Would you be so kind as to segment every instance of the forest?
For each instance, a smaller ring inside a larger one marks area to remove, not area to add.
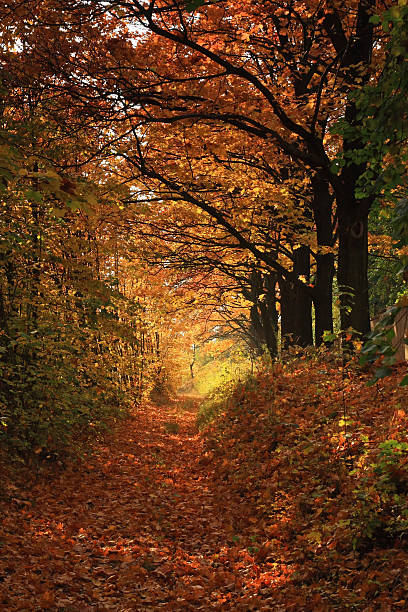
[[[408,609],[408,303],[408,106],[408,0],[3,0],[0,4],[0,560],[0,610],[87,612],[96,611],[390,611]]]

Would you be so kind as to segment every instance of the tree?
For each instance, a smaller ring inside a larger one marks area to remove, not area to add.
[[[291,169],[286,179],[295,176],[312,184],[313,195],[311,209],[319,244],[315,291],[303,290],[306,302],[312,293],[317,319],[317,337],[320,341],[321,330],[331,326],[331,282],[333,275],[333,197],[336,205],[337,232],[339,241],[338,280],[341,290],[341,325],[365,334],[369,329],[367,270],[367,219],[373,197],[357,198],[354,190],[366,167],[365,162],[341,165],[336,162],[336,151],[363,150],[363,141],[354,135],[330,136],[327,128],[342,114],[353,127],[359,123],[352,91],[369,79],[372,52],[382,54],[381,39],[374,41],[370,18],[375,7],[373,0],[362,0],[345,8],[329,6],[266,2],[235,5],[232,1],[200,6],[190,12],[176,2],[168,4],[73,2],[65,13],[59,2],[44,1],[39,7],[27,2],[23,9],[33,22],[21,34],[33,60],[41,61],[41,77],[52,87],[65,92],[72,112],[102,126],[111,144],[101,143],[104,154],[124,156],[129,166],[126,180],[145,180],[151,190],[162,190],[206,211],[245,248],[297,287],[296,274],[281,268],[223,215],[222,204],[203,188],[197,190],[197,182],[180,156],[180,141],[189,148],[190,169],[205,171],[208,150],[215,145],[220,151],[213,156],[220,169],[225,160],[259,168],[276,180],[282,158]],[[173,153],[162,159],[160,153],[167,141],[173,144]],[[57,30],[64,21],[63,38]]]
[[[17,70],[4,76],[2,105],[0,206],[2,211],[0,223],[0,452],[27,458],[63,453],[69,445],[73,450],[78,444],[126,412],[132,402],[138,401],[155,387],[164,392],[171,386],[171,373],[181,339],[181,318],[168,311],[174,299],[169,274],[158,276],[154,283],[140,258],[136,259],[137,246],[126,232],[120,202],[130,191],[110,178],[104,168],[87,160],[85,150],[95,137],[94,127],[77,123],[66,114],[64,126],[47,89]],[[10,59],[10,65],[17,61],[15,54]]]
[[[264,151],[271,142],[304,169],[320,179],[320,191],[326,186],[325,198],[319,198],[314,207],[316,223],[322,222],[321,235],[330,231],[330,195],[327,189],[330,184],[336,198],[339,241],[338,281],[342,289],[342,325],[366,334],[369,329],[367,270],[367,219],[373,198],[355,199],[356,182],[365,169],[363,164],[346,165],[336,173],[332,171],[332,142],[328,147],[326,135],[327,124],[338,114],[344,112],[347,121],[355,125],[358,121],[355,104],[350,94],[355,85],[367,79],[373,47],[373,27],[369,20],[375,3],[364,0],[342,12],[334,6],[326,9],[316,6],[306,14],[302,6],[259,3],[237,7],[226,3],[202,8],[188,16],[176,3],[165,8],[134,2],[127,13],[127,19],[153,35],[146,43],[142,42],[138,50],[158,60],[142,81],[122,77],[121,94],[126,101],[128,112],[140,126],[156,122],[173,126],[175,122],[210,122],[216,125],[228,125],[257,139]],[[145,151],[141,150],[138,167],[140,172],[174,190],[178,184],[149,166]],[[344,137],[339,145],[344,151],[363,146],[361,142]],[[176,59],[169,62],[170,68],[164,68],[162,59]],[[160,39],[160,58],[155,48]],[[319,263],[331,266],[329,258]],[[322,275],[329,281],[331,272]],[[138,102],[132,110],[132,99]]]
[[[224,9],[212,8],[202,17],[188,20],[186,37],[156,29],[155,18],[160,18],[160,9],[146,10],[136,2],[127,16],[139,24],[143,23],[169,42],[161,41],[160,56],[155,52],[156,38],[143,42],[135,52],[128,34],[121,40],[109,33],[107,15],[115,16],[114,6],[111,14],[105,6],[103,33],[108,31],[105,46],[103,70],[97,66],[97,52],[92,59],[92,71],[75,55],[75,68],[79,75],[83,68],[91,77],[76,84],[75,103],[86,99],[88,115],[94,113],[111,121],[128,119],[131,123],[134,137],[136,125],[170,125],[172,129],[177,121],[188,127],[189,137],[196,125],[230,126],[230,133],[236,134],[235,143],[241,139],[238,131],[243,131],[255,141],[251,150],[263,151],[261,158],[264,169],[276,175],[276,168],[273,157],[276,146],[305,172],[311,168],[321,176],[313,210],[323,247],[332,248],[333,238],[331,211],[332,197],[328,190],[330,181],[338,183],[329,171],[329,160],[322,146],[328,117],[336,107],[333,96],[323,102],[322,90],[331,86],[329,77],[333,80],[337,54],[329,66],[326,49],[321,58],[312,53],[308,59],[310,66],[302,60],[299,70],[289,58],[305,51],[305,45],[315,41],[321,51],[323,26],[318,24],[319,36],[308,41],[280,31],[283,17],[272,20],[259,5],[249,9],[252,21],[257,24],[257,36],[242,31],[242,13],[236,21],[224,18]],[[326,253],[318,261],[319,272],[315,277],[327,287],[317,289],[315,299],[319,321],[322,314],[324,322],[319,329],[331,324],[330,299],[321,305],[333,274],[331,257]],[[147,163],[146,150],[142,143],[139,161],[133,151],[133,169],[157,182],[164,179],[168,189],[174,190],[177,185]],[[206,18],[206,27],[218,28],[208,38],[211,43],[216,40],[220,49],[226,44],[225,36],[233,36],[231,46],[218,55],[201,44],[200,24]],[[271,70],[262,50],[266,41],[274,51],[272,79],[269,90],[261,83],[257,74],[269,74]],[[77,2],[78,13],[86,25],[83,41],[77,42],[77,50],[95,34],[95,27],[89,29],[84,6]],[[71,58],[55,65],[51,61],[51,71],[67,77],[73,66]],[[249,48],[254,55],[253,66],[256,74],[234,64],[235,50],[238,63],[244,59]],[[294,119],[301,119],[300,110],[311,127],[309,132],[281,109],[292,99]],[[271,30],[278,28],[280,36],[278,47],[268,35],[258,36],[265,18]],[[300,16],[290,10],[288,14],[290,28],[296,35],[302,26]],[[38,31],[29,39],[37,54],[44,51],[45,44],[38,45]],[[215,106],[210,97],[215,81],[221,94]],[[316,108],[312,114],[307,106],[307,96],[316,96]],[[166,19],[177,21],[178,9],[174,4],[174,11],[166,11]],[[227,72],[206,74],[212,66],[222,66]],[[106,100],[110,97],[118,101],[115,109],[106,108]],[[255,94],[252,106],[242,98],[250,92]],[[316,13],[307,25],[313,30],[317,18],[322,16]],[[181,62],[180,50],[184,47],[191,49]],[[136,141],[143,133],[150,138],[153,130],[138,131]],[[144,70],[153,57],[157,58],[153,69]],[[91,8],[97,18],[99,5],[95,2]],[[292,88],[278,91],[283,81]],[[241,113],[232,112],[238,103],[242,105]],[[162,61],[175,68],[164,71]],[[175,51],[178,63],[169,62]],[[187,37],[190,20],[192,40]],[[194,75],[191,79],[187,72],[192,67]],[[47,32],[52,20],[48,14]],[[208,214],[217,212],[207,206]],[[197,197],[194,205],[203,205]],[[326,195],[320,198],[325,185]],[[71,49],[76,43],[70,38]],[[98,53],[102,44],[98,38]],[[200,55],[207,59],[199,63]],[[188,104],[195,104],[194,109],[189,109]],[[251,163],[244,153],[243,160]],[[295,144],[299,138],[302,146]],[[285,52],[282,57],[280,46]]]

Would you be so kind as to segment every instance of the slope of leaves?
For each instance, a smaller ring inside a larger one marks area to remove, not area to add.
[[[272,569],[283,563],[290,569],[289,578],[274,594],[275,604],[284,603],[285,609],[320,610],[387,610],[407,607],[408,455],[406,392],[398,384],[398,373],[373,389],[365,386],[366,376],[351,367],[344,369],[333,357],[313,363],[298,361],[287,367],[276,366],[273,373],[263,372],[253,379],[239,385],[218,409],[218,417],[206,428],[207,451],[216,465],[216,481],[235,501],[233,505],[238,529],[246,530],[252,525],[255,559],[264,570],[264,587],[270,588]]]

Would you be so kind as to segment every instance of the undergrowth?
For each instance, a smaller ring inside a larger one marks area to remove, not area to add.
[[[339,360],[329,354],[319,360],[298,359],[287,365],[276,364],[272,369],[261,369],[255,376],[237,384],[222,387],[204,402],[199,415],[208,455],[215,464],[217,486],[226,488],[235,495],[236,505],[225,510],[240,516],[257,517],[251,528],[258,543],[255,551],[266,564],[283,563],[291,568],[290,579],[281,590],[282,602],[292,601],[295,609],[346,609],[387,610],[404,608],[408,601],[408,428],[407,391],[398,385],[401,375],[396,369],[394,375],[372,387],[365,385],[370,377],[352,363],[344,368]],[[240,519],[236,531],[249,529]]]

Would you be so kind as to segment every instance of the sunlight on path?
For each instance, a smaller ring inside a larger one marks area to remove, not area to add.
[[[220,510],[229,506],[225,490],[220,501],[212,484],[210,460],[204,454],[195,423],[198,398],[185,396],[169,406],[146,406],[122,426],[110,443],[82,467],[67,470],[47,482],[41,482],[28,492],[24,500],[16,499],[6,510],[1,533],[0,588],[0,610],[63,610],[67,612],[85,612],[89,610],[282,610],[281,606],[274,606],[271,592],[258,599],[251,585],[259,576],[259,569],[246,548],[238,545],[233,523],[234,514]]]

